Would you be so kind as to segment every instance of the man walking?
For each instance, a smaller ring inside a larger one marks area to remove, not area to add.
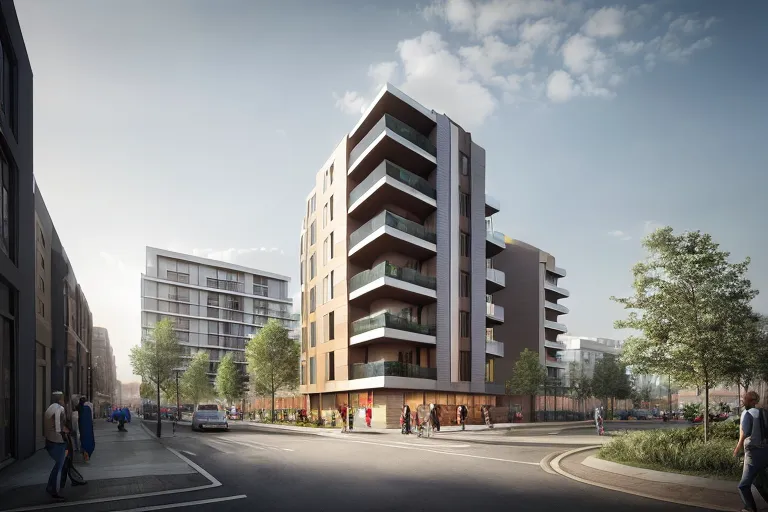
[[[738,487],[744,506],[741,512],[757,512],[757,506],[751,488],[756,479],[764,473],[768,467],[768,418],[765,411],[756,407],[760,396],[754,391],[747,391],[742,398],[744,409],[741,416],[740,427],[740,437],[734,452],[734,457],[738,457],[743,448],[744,454],[744,462],[742,478]],[[757,487],[763,495],[763,485]],[[763,496],[765,500],[768,496]]]
[[[44,419],[45,446],[48,453],[55,462],[50,474],[46,490],[52,497],[58,501],[63,501],[64,499],[59,493],[60,488],[61,474],[66,456],[66,443],[63,436],[70,431],[65,424],[65,419],[64,396],[62,392],[54,392],[52,395],[52,403],[45,412]]]

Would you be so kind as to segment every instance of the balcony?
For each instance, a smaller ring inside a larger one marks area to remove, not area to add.
[[[552,357],[554,356],[545,356],[545,362],[546,366],[550,367],[561,368],[566,368],[568,365],[568,363],[562,360],[561,356]]]
[[[497,357],[504,357],[504,343],[491,339],[486,338],[486,355]]]
[[[490,327],[490,326],[497,325],[504,323],[504,308],[496,304],[486,303],[486,325]]]
[[[379,361],[370,363],[356,363],[351,365],[350,379],[359,379],[377,377],[399,377],[437,380],[437,368],[428,368],[410,364],[393,361]]]
[[[417,323],[388,312],[384,312],[352,322],[351,327],[351,337],[349,341],[350,346],[355,345],[364,345],[372,342],[387,341],[402,341],[431,346],[436,346],[436,326]]]
[[[570,294],[569,291],[554,284],[549,282],[550,281],[545,281],[544,286],[545,290],[549,291],[563,298],[567,298]]]
[[[560,277],[566,277],[567,273],[566,270],[560,267],[553,267],[555,268],[551,270],[549,268],[548,271]]]
[[[545,347],[548,348],[560,350],[565,350],[566,348],[566,344],[559,341],[554,341],[546,339],[545,340]]]
[[[492,294],[499,291],[505,287],[505,273],[496,269],[486,268],[486,294]]]
[[[567,326],[564,324],[552,321],[546,320],[544,322],[544,328],[553,330],[558,331],[562,333],[567,333]]]
[[[489,217],[499,212],[500,210],[500,202],[495,198],[487,194],[485,196],[485,216]]]
[[[545,300],[545,308],[555,311],[561,314],[568,314],[570,310],[566,307],[557,303],[550,302]]]
[[[501,252],[506,248],[506,239],[505,235],[497,231],[487,231],[486,236],[486,257],[490,258],[497,255]]]
[[[423,178],[385,159],[378,167],[350,192],[349,199],[349,215],[359,220],[367,220],[376,214],[385,209],[387,204],[395,204],[423,219],[436,209],[436,190]]]
[[[418,223],[403,218],[387,211],[383,211],[351,234],[349,238],[349,258],[356,264],[369,268],[377,257],[386,252],[398,252],[420,261],[436,255],[436,234]]]
[[[385,261],[352,277],[349,281],[349,301],[355,301],[355,305],[367,309],[373,301],[380,299],[393,299],[416,305],[423,305],[435,302],[436,298],[436,278],[424,275],[413,269],[399,267]]]
[[[389,114],[385,114],[350,152],[348,174],[353,180],[361,181],[371,173],[382,161],[386,159],[422,177],[426,177],[436,168],[436,148],[430,141],[428,137]]]

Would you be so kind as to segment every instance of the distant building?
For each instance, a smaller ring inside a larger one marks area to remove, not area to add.
[[[114,356],[107,329],[100,327],[93,327],[92,354],[93,395],[92,400],[95,410],[100,412],[113,405],[116,397],[116,369]]]
[[[593,375],[596,362],[601,359],[607,354],[615,356],[619,356],[624,341],[605,338],[601,338],[577,336],[560,335],[557,340],[564,345],[564,349],[559,352],[559,358],[566,366],[566,371],[571,363],[578,363],[581,368],[590,379]]]

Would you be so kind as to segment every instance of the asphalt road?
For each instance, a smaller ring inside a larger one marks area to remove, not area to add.
[[[608,435],[618,432],[640,430],[679,428],[685,428],[692,425],[688,422],[677,421],[664,423],[657,420],[649,420],[647,421],[634,421],[630,422],[622,421],[607,421],[604,425],[605,431]],[[543,428],[543,424],[537,424],[536,429],[530,429],[518,428],[510,430],[506,435],[511,436],[537,436],[580,435],[596,435],[596,428],[592,426],[586,426],[582,428],[565,427],[567,428],[556,427],[549,429]]]
[[[134,512],[182,507],[194,512],[222,512],[248,510],[284,511],[437,511],[496,510],[536,511],[554,509],[623,512],[699,511],[704,510],[640,498],[578,483],[543,470],[539,464],[546,456],[565,449],[542,446],[502,446],[471,444],[434,438],[423,439],[395,434],[352,434],[329,437],[264,430],[238,424],[228,432],[193,432],[187,427],[180,427],[173,438],[165,438],[166,445],[177,450],[222,483],[221,487],[196,492],[140,499],[134,502],[81,508],[81,512],[129,511]],[[230,501],[212,501],[194,506],[181,503],[202,500],[219,500],[224,498]]]

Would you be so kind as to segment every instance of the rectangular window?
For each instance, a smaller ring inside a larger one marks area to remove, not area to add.
[[[310,357],[310,384],[316,384],[316,358],[314,357]]]
[[[331,271],[328,277],[327,278],[328,282],[326,302],[332,300],[334,297],[334,271]]]
[[[471,351],[460,351],[459,358],[459,381],[471,381]]]
[[[465,154],[461,153],[460,154],[460,171],[462,176],[469,176],[470,172],[469,160],[467,156]]]
[[[331,381],[335,380],[335,361],[334,352],[330,352],[326,354],[326,381]]]
[[[41,277],[39,277],[38,288],[40,292],[45,292],[45,283],[43,278]]]
[[[329,175],[328,171],[325,171],[323,181],[323,192],[325,192],[327,188]]]
[[[328,278],[328,277],[329,276],[325,276],[323,279],[321,301],[322,299],[322,304],[325,304],[327,301]]]
[[[329,238],[324,239],[323,252],[323,265],[327,265],[329,257]]]
[[[329,259],[333,259],[334,255],[334,232],[331,232],[329,238],[330,242],[329,243]]]
[[[495,361],[494,359],[490,359],[486,361],[486,365],[485,380],[487,382],[494,382],[494,365]]]
[[[460,329],[460,337],[470,337],[470,313],[465,311],[459,311]]]
[[[0,225],[0,247],[6,255],[10,256],[12,260],[15,260],[14,251],[12,245],[14,238],[11,234],[11,230],[14,224],[10,213],[14,211],[10,203],[12,195],[11,181],[10,177],[11,171],[9,164],[4,155],[0,151],[0,163],[2,175],[1,177],[2,181],[0,189],[0,205],[2,221]]]
[[[316,209],[316,195],[314,195],[310,198],[309,205],[309,214],[315,213]]]
[[[253,291],[254,295],[264,296],[268,296],[268,280],[266,277],[254,275],[254,286]]]
[[[327,226],[328,222],[328,203],[326,203],[323,208],[323,220],[322,227],[324,228]]]
[[[310,277],[309,275],[310,280],[315,278],[317,269],[316,260],[316,253],[310,257]]]
[[[310,313],[314,312],[316,308],[316,286],[313,286],[310,291],[310,295],[309,302]]]
[[[178,282],[184,284],[189,284],[189,273],[181,273],[173,271],[167,270],[167,274],[166,278],[171,281]]]
[[[460,297],[470,297],[470,274],[465,272],[460,272]]]
[[[316,322],[312,321],[314,322],[310,322],[310,347],[312,348],[316,347],[317,342],[316,335]]]
[[[300,255],[303,255],[304,253],[304,235],[301,235],[300,238]]]
[[[462,232],[460,234],[460,253],[462,257],[470,257],[471,251],[471,239],[469,234]]]
[[[37,240],[45,249],[45,238],[42,230],[41,227],[38,226],[38,240]]]
[[[470,198],[469,194],[460,193],[460,212],[461,216],[466,217],[470,217]]]
[[[37,314],[42,317],[44,318],[45,316],[45,311],[44,302],[40,299],[38,299],[38,303]]]
[[[334,174],[334,168],[333,163],[330,167],[329,172],[329,176],[330,184],[333,184]]]
[[[300,372],[300,385],[306,385],[306,365],[305,363],[301,363]]]
[[[15,109],[13,104],[15,101],[15,66],[13,60],[9,51],[4,44],[0,44],[0,58],[2,58],[2,63],[0,63],[0,86],[2,89],[0,96],[0,105],[13,132],[16,134],[16,128]]]
[[[326,329],[325,337],[325,341],[331,341],[335,339],[335,312],[332,311],[325,316],[325,331]]]
[[[332,195],[329,200],[329,218],[332,222],[333,221],[334,215],[334,196]]]
[[[310,227],[310,246],[312,246],[316,244],[316,221],[313,221]]]

